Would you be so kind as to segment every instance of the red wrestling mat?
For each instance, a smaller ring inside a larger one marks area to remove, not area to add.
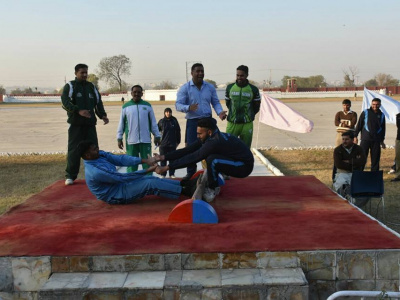
[[[63,181],[57,182],[0,217],[0,256],[75,255],[104,255],[160,253],[237,252],[312,250],[336,249],[385,249],[400,248],[400,239],[338,197],[313,176],[301,177],[251,177],[244,179],[232,179],[223,187],[220,195],[213,205],[218,214],[220,223],[215,225],[199,224],[179,224],[166,222],[169,213],[176,204],[185,199],[173,200],[152,196],[130,205],[112,206],[97,200],[91,195],[83,181],[78,181],[76,185],[65,187]]]

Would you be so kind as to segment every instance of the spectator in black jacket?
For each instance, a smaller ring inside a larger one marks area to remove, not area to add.
[[[160,147],[160,155],[164,155],[171,152],[176,150],[181,141],[181,133],[180,126],[176,118],[172,116],[172,111],[169,107],[164,110],[164,118],[160,119],[158,123],[158,127],[160,132],[162,136]],[[170,178],[175,178],[175,169],[169,169],[169,174]],[[166,161],[162,161],[160,166],[166,166]],[[165,172],[160,175],[164,179],[167,173]]]
[[[384,141],[385,137],[386,125],[385,115],[383,113],[380,109],[381,105],[381,100],[378,98],[374,98],[371,103],[371,108],[364,110],[361,114],[355,130],[355,136],[356,138],[361,131],[361,141],[360,145],[364,151],[366,158],[371,149],[371,171],[378,171],[381,153],[381,146],[384,150],[386,147]],[[357,144],[357,138],[356,141]]]

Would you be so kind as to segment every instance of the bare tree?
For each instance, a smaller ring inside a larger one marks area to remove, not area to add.
[[[377,73],[374,78],[379,86],[393,86],[398,85],[399,81],[399,80],[394,78],[392,75],[383,73]]]
[[[130,59],[124,55],[117,55],[119,56],[106,57],[101,60],[98,67],[99,68],[98,75],[99,78],[104,80],[108,83],[112,85],[116,84],[119,86],[119,90],[122,91],[123,82],[122,77],[124,75],[130,75],[131,63]]]
[[[356,85],[355,79],[359,73],[359,71],[358,67],[354,66],[350,66],[349,65],[348,70],[344,69],[342,70],[344,74],[344,86],[349,86],[351,87]]]

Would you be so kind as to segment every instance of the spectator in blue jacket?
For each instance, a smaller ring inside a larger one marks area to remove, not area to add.
[[[176,150],[181,141],[181,131],[180,126],[176,118],[172,116],[172,112],[171,108],[166,108],[164,111],[164,118],[160,119],[158,123],[158,127],[161,134],[160,155],[166,154]],[[175,175],[175,169],[169,169],[169,174],[170,178],[175,178],[174,173]],[[160,166],[165,166],[167,161],[162,161]],[[166,172],[161,174],[161,177],[164,179],[167,173]]]

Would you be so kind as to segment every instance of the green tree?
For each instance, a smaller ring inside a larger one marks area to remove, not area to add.
[[[167,81],[162,81],[162,82],[154,86],[154,89],[158,89],[160,90],[167,89],[176,89],[176,84],[175,84],[170,81],[166,80]]]
[[[119,85],[115,85],[111,87],[104,91],[104,93],[118,93],[122,91],[123,92],[130,90],[130,86],[124,81],[122,81],[121,86]]]
[[[0,85],[0,95],[2,95],[6,94],[6,89],[2,86],[4,85]]]
[[[99,78],[94,74],[88,74],[88,76],[87,81],[88,81],[94,84],[98,90],[100,90],[99,83]]]
[[[378,84],[376,80],[377,79],[372,78],[374,79],[370,79],[363,84],[366,86],[378,86]]]
[[[327,85],[324,76],[320,75],[311,76],[307,77],[291,76],[285,75],[282,79],[282,87],[286,87],[287,85],[287,80],[292,78],[296,79],[296,83],[297,87],[302,88],[313,88],[326,87]]]
[[[203,80],[211,84],[216,88],[217,88],[217,85],[215,81],[210,79],[207,79]]]
[[[124,55],[117,55],[119,56],[104,57],[100,62],[98,68],[99,69],[98,73],[98,77],[106,82],[112,86],[119,85],[119,91],[123,91],[123,81],[122,76],[126,75],[130,75],[131,66],[132,66],[130,59]]]

